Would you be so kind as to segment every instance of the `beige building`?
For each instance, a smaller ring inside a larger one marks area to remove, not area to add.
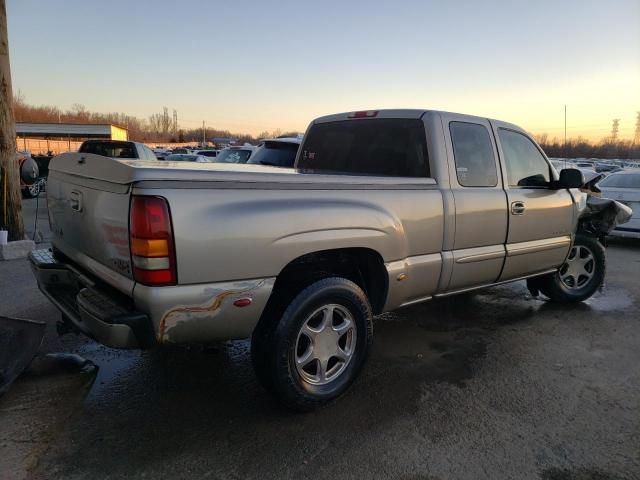
[[[17,122],[16,127],[17,147],[18,151],[29,151],[33,154],[46,154],[50,152],[57,154],[68,151],[76,151],[83,140],[95,139],[128,140],[128,132],[126,128],[110,124],[81,124],[59,123],[29,123]]]

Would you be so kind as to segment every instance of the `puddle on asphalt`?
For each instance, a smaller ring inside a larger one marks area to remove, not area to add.
[[[624,310],[632,306],[634,302],[628,292],[620,288],[610,289],[605,287],[603,291],[597,293],[588,300],[584,302],[592,308],[599,311],[607,311]]]
[[[90,360],[99,367],[97,376],[91,389],[87,397],[87,402],[111,393],[112,395],[114,386],[121,380],[134,375],[142,360],[143,352],[132,350],[117,350],[109,348],[94,342],[90,342],[81,346],[78,350],[79,355]]]

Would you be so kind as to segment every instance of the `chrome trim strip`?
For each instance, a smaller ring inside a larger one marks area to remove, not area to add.
[[[420,303],[430,300],[434,297],[432,296],[425,296],[427,297],[423,297],[405,302],[401,304],[398,308],[400,308]]]
[[[465,264],[479,262],[487,260],[498,259],[503,258],[505,254],[504,250],[500,251],[485,253],[469,255],[456,259],[456,264]]]
[[[534,253],[568,247],[571,243],[571,236],[559,237],[548,239],[531,241],[512,244],[507,244],[507,256],[509,257]]]

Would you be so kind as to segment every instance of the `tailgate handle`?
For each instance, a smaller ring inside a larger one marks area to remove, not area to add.
[[[82,196],[81,192],[76,191],[72,191],[69,198],[70,207],[74,210],[80,212],[82,211]]]

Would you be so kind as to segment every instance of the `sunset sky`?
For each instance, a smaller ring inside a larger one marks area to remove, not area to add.
[[[304,130],[313,117],[343,111],[384,108],[431,108],[481,115],[514,122],[534,133],[562,137],[564,104],[568,104],[568,137],[582,135],[595,140],[610,134],[612,118],[620,118],[620,137],[631,138],[635,130],[636,112],[640,110],[640,0],[580,1],[356,1],[272,2],[236,0],[231,2],[136,0],[7,0],[13,84],[29,103],[53,105],[66,109],[76,102],[96,111],[119,111],[145,118],[166,106],[177,110],[180,126],[195,129],[203,120],[212,127],[255,134],[264,130]]]

